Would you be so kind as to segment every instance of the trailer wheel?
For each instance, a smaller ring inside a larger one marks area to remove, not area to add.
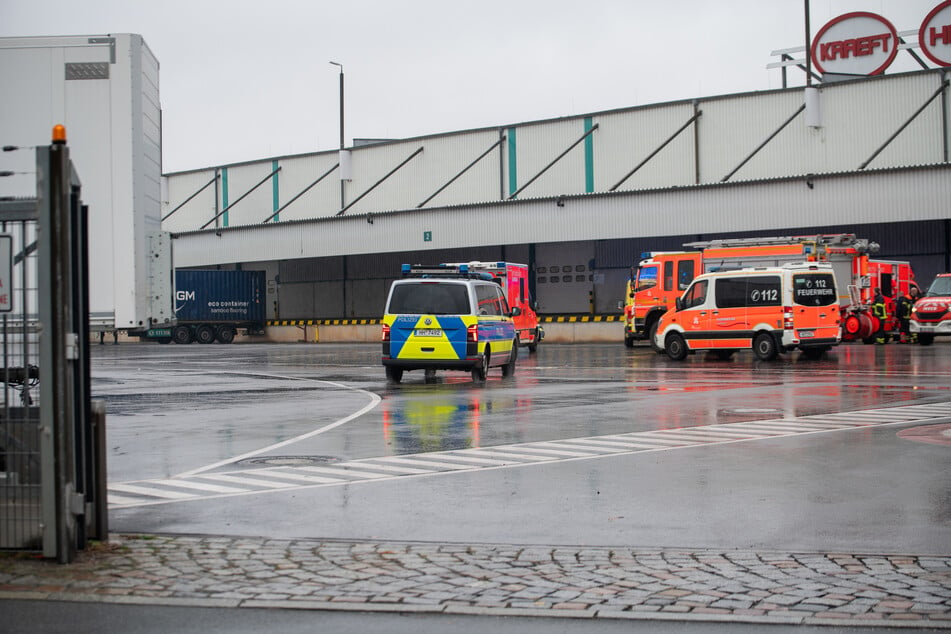
[[[177,344],[190,344],[193,340],[192,330],[187,326],[176,326],[172,332],[172,340]]]
[[[222,326],[218,331],[216,337],[217,341],[222,344],[229,344],[233,342],[235,338],[236,334],[236,330],[229,326]]]
[[[196,332],[196,341],[201,344],[210,344],[214,342],[216,337],[215,329],[209,325],[200,325]]]

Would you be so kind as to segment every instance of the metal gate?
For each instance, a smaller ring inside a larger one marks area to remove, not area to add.
[[[2,203],[3,221],[0,227],[0,306],[3,310],[0,325],[0,344],[4,364],[2,376],[3,385],[2,406],[0,413],[0,549],[42,549],[41,470],[39,444],[39,373],[38,258],[36,250],[37,224],[35,204],[14,201]]]
[[[66,564],[90,538],[107,538],[104,411],[100,404],[94,408],[89,396],[86,212],[80,198],[81,186],[70,161],[63,126],[55,126],[53,144],[36,148],[37,198],[0,200],[0,353],[3,359],[0,417],[0,549],[37,550]]]

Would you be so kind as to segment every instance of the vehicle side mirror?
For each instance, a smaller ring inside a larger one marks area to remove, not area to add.
[[[684,306],[684,304],[682,298],[678,297],[675,301],[675,311],[679,311],[683,310]]]
[[[521,308],[516,306],[511,309],[511,316],[514,317],[518,316],[522,314]]]

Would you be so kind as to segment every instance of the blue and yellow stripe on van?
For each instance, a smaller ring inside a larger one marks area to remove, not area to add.
[[[463,315],[392,315],[384,315],[383,324],[389,327],[389,341],[383,341],[383,364],[397,364],[403,368],[467,369],[479,364],[487,346],[492,357],[509,356],[516,336],[514,325],[509,318],[502,317]],[[469,341],[467,335],[471,326],[478,326],[478,341]]]

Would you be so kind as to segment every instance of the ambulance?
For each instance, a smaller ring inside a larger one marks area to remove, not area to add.
[[[799,349],[808,358],[819,358],[841,341],[841,316],[835,277],[832,266],[826,263],[800,263],[774,267],[749,268],[702,274],[696,277],[676,302],[674,309],[665,313],[657,323],[654,345],[676,361],[683,360],[688,354],[703,350],[711,351],[720,359],[726,360],[739,350],[752,349],[758,359],[768,361],[776,358],[779,353]]]
[[[484,382],[489,368],[501,368],[503,378],[513,376],[518,355],[519,340],[514,321],[521,309],[510,307],[501,287],[488,272],[472,271],[467,264],[426,266],[404,264],[402,268],[403,279],[392,282],[387,301],[382,326],[382,361],[388,382],[399,384],[405,371],[424,370],[426,383],[433,381],[437,370],[470,371],[474,382]]]

